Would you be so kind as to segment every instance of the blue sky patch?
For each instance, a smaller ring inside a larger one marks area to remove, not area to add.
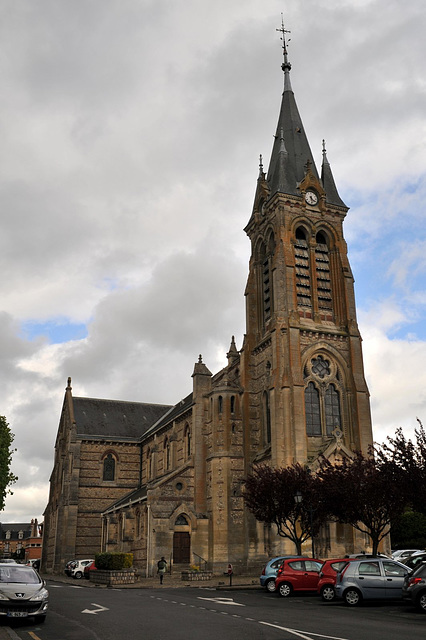
[[[45,337],[50,344],[57,344],[67,342],[73,340],[79,340],[87,337],[87,324],[66,322],[66,320],[56,321],[51,320],[43,323],[29,321],[22,323],[22,331],[23,337],[28,340],[33,340],[40,337]]]

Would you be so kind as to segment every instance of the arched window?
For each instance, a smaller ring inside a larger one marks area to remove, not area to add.
[[[230,409],[232,415],[235,411],[235,396],[231,396],[230,401]]]
[[[264,391],[262,399],[263,423],[264,436],[265,444],[269,445],[271,442],[271,428],[270,407],[269,392]]]
[[[168,438],[166,437],[164,441],[164,454],[163,458],[164,470],[168,470],[170,467],[170,442]]]
[[[219,396],[218,399],[218,411],[220,415],[223,411],[223,400],[222,396]]]
[[[151,479],[153,471],[152,458],[152,452],[150,448],[147,449],[146,460],[146,477],[147,481]]]
[[[321,435],[320,403],[319,398],[319,392],[312,381],[310,382],[305,389],[305,406],[306,426],[307,436],[316,436]]]
[[[187,460],[190,457],[191,453],[191,433],[190,428],[188,424],[185,425],[184,436],[185,456]]]
[[[312,307],[311,286],[311,281],[309,255],[309,251],[306,233],[302,227],[299,227],[296,232],[294,247],[295,260],[296,282],[297,303],[299,307]]]
[[[330,384],[325,393],[325,409],[326,431],[327,435],[331,434],[336,427],[340,427],[341,423],[340,405],[340,401],[339,394],[334,384]]]
[[[188,524],[188,522],[186,518],[183,514],[180,514],[176,519],[175,521],[175,525],[180,525],[187,526]]]
[[[261,284],[262,298],[263,320],[264,326],[271,317],[273,310],[273,291],[272,268],[272,262],[275,250],[275,243],[274,234],[271,232],[266,244],[262,244],[259,248],[259,258],[261,269]]]
[[[103,464],[103,481],[115,481],[115,465],[116,467],[115,459],[110,452],[104,459]]]
[[[332,361],[320,354],[310,359],[306,365],[305,370],[306,387],[305,388],[305,408],[306,430],[308,436],[330,436],[336,428],[341,426],[341,393],[338,386],[339,374],[337,367]]]

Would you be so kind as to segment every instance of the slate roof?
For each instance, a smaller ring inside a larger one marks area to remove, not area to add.
[[[277,192],[294,195],[301,195],[298,185],[304,178],[308,161],[312,173],[318,179],[318,173],[303,124],[298,109],[290,80],[290,72],[291,66],[287,59],[286,48],[282,68],[284,72],[284,89],[282,97],[281,107],[268,171],[267,178],[271,191],[271,196]],[[339,195],[335,184],[330,165],[324,151],[321,180],[326,194],[326,202],[332,204],[346,207]]]
[[[170,408],[168,412],[163,415],[153,426],[153,429],[157,430],[174,420],[183,413],[184,413],[192,406],[193,402],[193,395],[191,392],[187,397],[178,402],[177,404]]]
[[[154,404],[109,400],[77,397],[73,397],[73,405],[77,431],[77,436],[95,439],[107,439],[111,438],[123,440],[133,440],[141,438],[151,426],[157,422],[160,418],[172,408],[170,405]]]
[[[127,494],[109,506],[103,513],[105,513],[119,509],[120,507],[128,504],[131,502],[139,502],[147,497],[147,489],[146,485],[145,485]]]
[[[32,527],[31,523],[0,523],[0,537],[3,541],[6,537],[6,532],[9,531],[11,532],[10,540],[14,540],[18,539],[18,533],[23,530],[24,538],[27,538],[31,536]]]

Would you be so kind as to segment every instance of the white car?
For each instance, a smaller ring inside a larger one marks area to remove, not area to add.
[[[421,551],[417,549],[405,549],[401,550],[397,550],[392,553],[392,558],[401,562],[403,558],[407,558],[412,555],[413,555],[418,552]]]
[[[34,616],[38,623],[44,622],[48,607],[48,592],[45,586],[45,582],[32,567],[19,564],[7,563],[0,563],[0,616],[5,616],[9,618],[20,618]]]
[[[84,574],[84,568],[88,565],[95,561],[92,559],[87,559],[79,560],[75,559],[67,563],[65,568],[65,572],[68,576],[73,577],[77,579],[81,579]]]

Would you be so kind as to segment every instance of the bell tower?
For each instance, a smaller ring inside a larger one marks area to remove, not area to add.
[[[282,24],[284,91],[269,166],[266,173],[261,158],[252,214],[245,230],[251,242],[251,253],[246,291],[246,334],[242,352],[241,372],[245,398],[245,458],[249,466],[254,462],[268,462],[277,467],[299,462],[314,469],[319,455],[334,456],[347,455],[356,450],[366,452],[372,440],[369,394],[364,376],[361,338],[357,324],[353,280],[342,227],[348,209],[338,193],[323,142],[321,174],[317,170],[292,89],[285,30]]]

